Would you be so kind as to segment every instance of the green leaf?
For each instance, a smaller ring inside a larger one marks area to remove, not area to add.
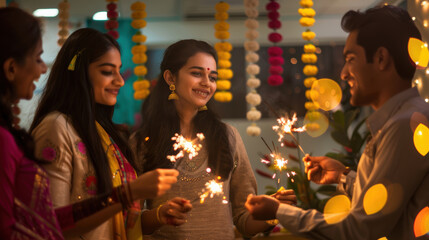
[[[340,131],[344,131],[345,130],[344,113],[340,110],[339,110],[334,113],[333,113],[332,117],[333,119],[330,123],[331,126],[336,130]]]
[[[338,143],[341,145],[345,146],[349,146],[350,145],[350,141],[348,137],[346,132],[341,131],[332,131],[331,133],[331,137]]]
[[[348,110],[345,114],[345,128],[348,129],[351,124],[356,118],[356,117],[360,111],[360,110],[358,107],[357,109],[349,111]]]
[[[347,156],[347,155],[343,153],[329,152],[324,155],[326,156],[337,160],[341,160],[340,161],[348,157]]]
[[[317,189],[316,192],[320,194],[326,195],[327,196],[331,196],[336,193],[336,186],[332,185],[323,185]]]

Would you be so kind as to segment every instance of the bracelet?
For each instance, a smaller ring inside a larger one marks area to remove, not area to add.
[[[159,215],[160,208],[164,205],[162,204],[158,206],[156,210],[156,214],[157,220],[161,225],[163,225],[163,221],[162,223],[160,216]]]
[[[346,175],[351,171],[350,167],[346,166],[345,169],[346,170],[342,173],[345,175]]]
[[[270,225],[273,226],[277,225],[279,222],[277,219],[274,219],[270,220],[266,220],[265,222]]]

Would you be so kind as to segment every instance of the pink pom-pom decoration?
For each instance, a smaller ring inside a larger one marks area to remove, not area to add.
[[[271,56],[273,57],[269,57],[269,61],[270,65],[275,66],[279,66],[284,64],[284,59],[282,57],[278,56]]]
[[[119,38],[119,34],[118,31],[114,30],[111,30],[106,33],[108,34],[114,38],[114,39],[118,39]]]
[[[274,29],[279,29],[281,26],[281,22],[278,20],[277,19],[269,21],[268,26],[269,28]]]
[[[268,12],[268,18],[271,20],[278,19],[280,15],[278,11],[270,11],[272,12]]]
[[[272,75],[270,76],[269,76],[268,80],[268,84],[272,86],[278,86],[282,84],[283,82],[283,80],[282,76],[278,75]]]
[[[108,29],[114,29],[118,28],[119,24],[116,20],[109,20],[105,22],[105,28]]]
[[[283,67],[281,66],[273,66],[275,65],[271,66],[270,65],[269,72],[272,75],[281,75],[283,72]]]
[[[282,40],[282,36],[281,34],[276,32],[273,32],[269,34],[268,39],[270,42],[277,43],[281,41]]]
[[[270,47],[268,48],[268,52],[269,56],[281,56],[283,53],[283,49],[281,47],[275,46]]]
[[[280,7],[279,3],[275,2],[276,1],[273,1],[269,2],[266,6],[266,10],[269,11],[274,11],[280,8]]]
[[[108,12],[107,10],[107,17],[110,19],[116,19],[118,16],[118,12],[117,12],[114,10],[111,11],[110,9]]]
[[[254,29],[259,28],[259,22],[257,20],[253,19],[247,19],[245,22],[245,26],[250,29]]]
[[[259,14],[259,13],[258,9],[249,8],[248,7],[245,11],[246,16],[250,18],[257,18]]]
[[[246,33],[245,35],[247,39],[252,40],[254,40],[258,38],[259,36],[259,32],[255,30],[251,29],[249,29]]]
[[[107,10],[109,11],[113,11],[116,10],[117,6],[116,3],[109,3],[107,6]]]

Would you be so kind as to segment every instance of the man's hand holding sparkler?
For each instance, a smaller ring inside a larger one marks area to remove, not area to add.
[[[343,173],[347,172],[348,169],[340,162],[334,159],[328,157],[322,156],[316,157],[312,157],[307,154],[303,159],[305,166],[305,173],[307,173],[308,179],[316,183],[321,184],[331,184],[340,182],[340,178]]]
[[[279,200],[270,196],[265,195],[261,195],[255,196],[251,194],[250,194],[247,199],[245,206],[249,212],[253,217],[256,220],[269,220],[276,219],[276,213],[278,209],[280,204]]]
[[[287,190],[282,187],[281,189],[274,194],[273,194],[270,196],[276,199],[281,203],[292,205],[296,205],[297,203],[297,198],[293,190],[289,189]]]

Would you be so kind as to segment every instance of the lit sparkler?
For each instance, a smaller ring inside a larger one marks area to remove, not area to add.
[[[216,195],[220,196],[223,195],[222,200],[223,205],[228,203],[225,196],[224,197],[223,186],[223,182],[218,181],[222,178],[218,175],[217,180],[210,180],[205,184],[205,188],[202,191],[198,198],[197,198],[190,202],[193,202],[199,199],[201,204],[203,204],[206,198],[210,197],[211,198],[212,198]],[[207,168],[206,172],[210,173],[212,169],[208,168]]]
[[[201,133],[197,133],[197,138],[194,139],[190,141],[183,137],[183,136],[176,133],[171,139],[175,141],[174,145],[173,143],[173,148],[175,151],[179,149],[181,150],[175,155],[168,155],[167,157],[172,163],[176,163],[179,159],[184,157],[186,152],[187,156],[188,154],[188,160],[192,160],[193,157],[197,156],[199,151],[202,147],[202,144],[197,142],[204,140],[205,136]],[[178,164],[177,162],[176,167],[176,169]]]
[[[272,127],[273,130],[279,135],[279,139],[278,140],[281,144],[282,148],[284,146],[283,141],[286,135],[291,135],[294,140],[300,149],[304,154],[305,156],[305,152],[293,134],[295,132],[302,132],[306,131],[306,127],[305,126],[301,127],[294,127],[294,125],[297,121],[298,119],[296,116],[296,112],[292,117],[291,119],[283,117],[277,119],[278,125]]]

